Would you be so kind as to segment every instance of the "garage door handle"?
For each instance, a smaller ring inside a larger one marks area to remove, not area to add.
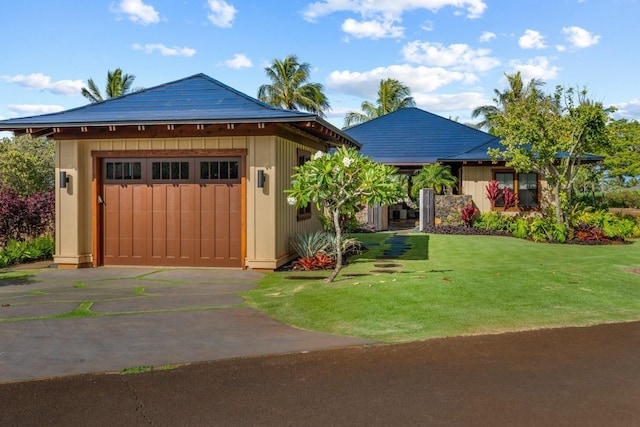
[[[103,204],[104,202],[101,196],[99,194],[98,197],[98,202],[99,204]]]

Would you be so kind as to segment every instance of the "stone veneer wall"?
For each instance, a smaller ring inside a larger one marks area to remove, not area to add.
[[[435,195],[435,211],[436,223],[447,222],[451,222],[452,218],[456,220],[453,222],[461,222],[461,210],[466,206],[473,203],[472,195]]]

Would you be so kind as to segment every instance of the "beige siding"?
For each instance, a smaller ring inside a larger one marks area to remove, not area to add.
[[[274,198],[275,150],[275,137],[257,137],[251,138],[248,149],[247,164],[248,169],[247,176],[247,254],[246,265],[251,268],[275,269],[275,249],[273,243],[275,236],[275,229],[274,224],[276,215]],[[259,170],[263,170],[265,174],[265,183],[263,188],[257,188],[257,175]]]
[[[462,171],[462,194],[471,195],[475,204],[481,212],[487,212],[491,210],[491,205],[485,195],[486,191],[485,189],[492,177],[492,166],[463,166]]]
[[[311,208],[312,217],[302,220],[297,220],[297,209],[287,203],[287,197],[285,190],[291,187],[291,176],[297,163],[297,153],[299,148],[313,154],[313,151],[307,147],[279,137],[276,144],[277,162],[279,168],[276,175],[277,179],[275,201],[279,214],[276,220],[276,234],[275,238],[276,250],[276,257],[283,263],[295,255],[291,251],[289,243],[290,239],[299,233],[316,231],[322,228],[319,218],[319,213],[315,207]]]

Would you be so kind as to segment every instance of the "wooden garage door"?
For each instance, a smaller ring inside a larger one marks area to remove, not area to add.
[[[208,158],[103,159],[103,222],[104,265],[198,266],[241,267],[241,158]]]

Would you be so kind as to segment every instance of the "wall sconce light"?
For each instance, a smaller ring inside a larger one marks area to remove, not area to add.
[[[66,188],[69,181],[69,177],[67,177],[67,172],[65,171],[61,171],[60,174],[60,188]]]
[[[260,188],[264,188],[265,181],[265,177],[264,170],[258,170],[257,173],[257,187]]]

